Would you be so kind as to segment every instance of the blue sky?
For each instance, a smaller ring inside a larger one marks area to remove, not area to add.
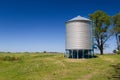
[[[120,11],[120,4],[119,6],[120,1],[118,0],[0,0],[0,51],[12,51],[16,52],[23,51],[51,51],[64,52],[65,48],[65,21],[69,20],[70,19],[79,15],[88,18],[88,14],[92,13],[97,10],[102,10],[106,12],[107,14],[112,15],[113,15]],[[104,51],[106,52],[112,52],[113,48],[114,50],[116,46],[114,38],[108,41],[108,44],[111,43],[109,47]]]

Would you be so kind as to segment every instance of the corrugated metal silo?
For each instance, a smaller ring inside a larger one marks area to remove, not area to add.
[[[92,39],[92,27],[91,20],[88,19],[80,16],[78,16],[66,22],[66,46],[65,44],[66,48],[65,46],[67,53],[69,54],[69,58],[71,54],[71,57],[75,57],[75,54],[79,59],[80,55],[83,57],[84,57],[86,53],[88,53],[92,51],[92,44],[93,46],[92,42],[93,44]]]

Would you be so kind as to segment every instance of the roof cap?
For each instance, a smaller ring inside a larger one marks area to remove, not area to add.
[[[79,15],[79,16],[76,17],[69,20],[68,19],[68,23],[70,21],[91,21],[91,20],[83,17]]]

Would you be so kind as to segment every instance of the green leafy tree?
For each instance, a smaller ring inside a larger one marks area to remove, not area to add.
[[[113,17],[112,15],[112,19],[114,30],[116,37],[116,41],[117,39],[117,34],[120,33],[120,12],[115,15]],[[119,47],[118,48],[119,50]]]
[[[107,15],[107,14],[102,11],[98,10],[98,11],[93,12],[95,13],[89,14],[89,16],[93,23],[94,34],[95,38],[95,43],[99,50],[100,50],[100,54],[103,55],[103,51],[105,46],[106,41],[113,35],[113,30],[111,26],[110,27],[111,23],[111,17]]]

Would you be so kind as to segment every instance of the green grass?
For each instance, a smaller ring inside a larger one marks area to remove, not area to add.
[[[114,80],[116,79],[112,79],[112,75],[115,74],[115,70],[114,69],[111,65],[115,65],[119,63],[120,63],[120,55],[96,55],[98,56],[97,58],[85,59],[70,59],[62,57],[65,55],[61,54],[41,53],[35,53],[31,54],[27,53],[16,54],[6,53],[0,53],[0,80]]]

